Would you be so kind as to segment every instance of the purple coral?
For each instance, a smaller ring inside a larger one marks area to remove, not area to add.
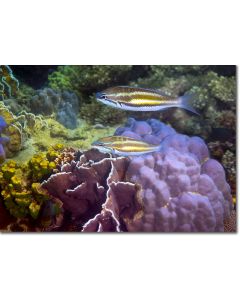
[[[5,156],[5,152],[3,146],[5,144],[9,141],[9,138],[7,137],[3,137],[1,136],[2,132],[7,126],[7,125],[3,117],[1,115],[0,117],[0,164],[3,160],[4,162]]]
[[[162,144],[161,150],[157,152],[140,156],[113,158],[94,149],[84,152],[79,152],[75,160],[61,166],[60,173],[53,175],[41,185],[53,196],[62,200],[64,211],[71,215],[71,220],[76,223],[77,230],[85,232],[119,231],[178,232],[211,232],[224,231],[224,221],[229,218],[232,207],[232,199],[229,186],[226,181],[223,167],[216,160],[210,159],[207,146],[200,137],[189,137],[178,133],[171,127],[157,120],[153,119],[146,121],[136,121],[130,118],[125,127],[118,128],[115,134],[130,136],[155,144]]]
[[[139,185],[132,183],[123,181],[125,177],[125,173],[128,167],[129,160],[123,157],[115,158],[110,158],[106,155],[101,153],[96,150],[91,150],[80,154],[79,160],[63,165],[60,173],[52,175],[48,180],[43,182],[42,186],[53,196],[61,200],[65,211],[71,214],[72,221],[81,229],[85,232],[92,231],[121,231],[126,228],[126,224],[131,222],[141,216],[142,208],[143,208],[139,191],[140,191]]]
[[[139,139],[156,144],[162,143],[162,151],[138,157],[132,157],[130,164],[126,173],[126,178],[131,182],[141,184],[142,188],[142,194],[144,205],[144,217],[126,226],[129,231],[148,231],[171,232],[203,232],[224,231],[224,219],[229,217],[232,206],[232,199],[229,184],[226,182],[224,168],[215,160],[209,158],[208,148],[202,139],[198,137],[190,137],[176,133],[174,129],[166,125],[159,121],[152,119],[144,122],[131,119],[124,128],[117,129],[116,134],[127,135],[131,134],[136,135],[137,133]]]

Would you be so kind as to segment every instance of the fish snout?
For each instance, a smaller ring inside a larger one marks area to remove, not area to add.
[[[102,93],[101,92],[97,92],[96,94],[96,98],[99,99],[101,99]]]
[[[107,100],[107,98],[106,94],[105,94],[102,92],[97,92],[96,94],[96,98],[98,101],[102,101]]]

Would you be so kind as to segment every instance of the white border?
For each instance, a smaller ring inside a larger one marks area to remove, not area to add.
[[[5,300],[14,299],[22,300],[63,299],[155,299],[201,300],[210,299],[239,299],[239,274],[240,259],[239,234],[119,234],[115,235],[39,234],[16,234],[12,235],[0,234],[0,268],[1,298]],[[205,1],[180,0],[156,1],[152,0],[144,1],[114,1],[110,0],[92,1],[63,0],[53,1],[11,0],[0,3],[1,15],[0,22],[1,33],[0,60],[2,64],[231,64],[239,64],[239,14],[238,1]]]

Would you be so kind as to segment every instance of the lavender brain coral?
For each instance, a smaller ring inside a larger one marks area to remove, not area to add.
[[[131,119],[127,122],[126,127],[118,128],[116,134],[126,135],[156,144],[162,143],[162,151],[146,155],[132,158],[126,173],[126,179],[131,182],[137,183],[142,186],[142,195],[144,206],[144,213],[142,218],[128,225],[127,230],[132,231],[185,232],[212,232],[224,230],[224,220],[229,218],[232,207],[232,199],[229,184],[226,182],[224,168],[216,160],[210,159],[207,147],[203,140],[198,137],[190,137],[176,133],[174,129],[156,120],[152,119],[144,122]]]

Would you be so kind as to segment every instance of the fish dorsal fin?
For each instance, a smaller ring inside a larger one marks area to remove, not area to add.
[[[134,138],[126,136],[114,136],[112,137],[117,140],[128,141],[126,140],[139,141]]]
[[[115,139],[118,141],[130,141],[139,142],[143,144],[149,145],[151,147],[157,147],[159,146],[154,144],[148,143],[146,142],[140,139],[140,140],[138,139],[126,136],[112,136],[117,138]]]

